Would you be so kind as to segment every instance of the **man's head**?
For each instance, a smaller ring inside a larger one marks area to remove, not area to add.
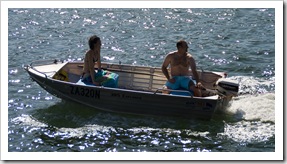
[[[92,51],[95,47],[95,44],[99,44],[97,45],[101,46],[101,41],[99,37],[95,35],[94,35],[90,37],[89,42],[89,46]]]
[[[187,42],[183,40],[179,40],[176,45],[178,50],[180,51],[181,50],[185,51],[186,52],[187,52],[189,47],[188,48]]]

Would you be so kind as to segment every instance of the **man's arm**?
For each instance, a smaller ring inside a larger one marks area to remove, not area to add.
[[[88,60],[88,64],[90,75],[92,79],[92,81],[95,85],[96,82],[95,77],[94,73],[95,75],[94,66],[93,57],[90,51],[88,53],[87,51]]]
[[[170,80],[170,78],[167,68],[170,63],[170,59],[168,58],[170,58],[169,53],[165,58],[163,63],[162,66],[162,71],[165,76],[167,79],[168,80]]]
[[[197,83],[197,85],[200,81],[199,82],[199,77],[197,72],[196,65],[195,61],[193,57],[191,57],[190,60],[190,64],[192,71],[194,77]]]
[[[97,54],[97,61],[98,71],[102,70],[101,69],[101,61],[100,50]]]

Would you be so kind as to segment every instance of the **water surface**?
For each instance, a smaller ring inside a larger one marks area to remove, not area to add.
[[[8,144],[10,152],[79,152],[224,152],[275,152],[275,18],[275,9],[190,9],[186,8],[174,9],[60,9],[21,9],[15,8],[8,10],[9,21],[8,85]],[[81,60],[88,48],[87,42],[89,37],[95,34],[102,38],[102,60],[106,62],[152,66],[160,66],[165,56],[168,52],[176,50],[176,40],[183,39],[189,43],[189,52],[194,56],[199,69],[229,72],[229,79],[237,80],[240,84],[240,95],[233,100],[225,113],[216,114],[211,121],[192,120],[164,117],[137,116],[104,112],[75,103],[63,101],[49,94],[29,78],[27,73],[22,69],[23,65],[28,64],[36,60],[50,59]]]

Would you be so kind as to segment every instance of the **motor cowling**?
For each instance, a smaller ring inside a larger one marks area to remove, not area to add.
[[[224,95],[228,97],[231,96],[236,96],[238,95],[239,87],[239,83],[233,80],[227,79],[219,79],[216,84],[217,84],[217,88],[216,88],[219,93]]]

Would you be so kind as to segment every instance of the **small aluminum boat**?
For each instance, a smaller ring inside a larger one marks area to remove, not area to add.
[[[218,72],[198,71],[200,80],[206,89],[202,91],[204,97],[194,97],[189,91],[179,90],[168,90],[168,93],[164,92],[163,86],[166,80],[159,67],[153,67],[129,65],[109,63],[102,63],[102,69],[116,73],[119,75],[117,88],[89,85],[82,83],[80,79],[83,71],[83,62],[79,61],[67,62],[55,60],[36,61],[24,67],[29,74],[32,80],[36,81],[41,87],[53,95],[63,99],[76,102],[98,109],[113,112],[135,114],[143,115],[164,116],[187,118],[211,119],[215,111],[225,108],[231,99],[238,94],[239,83],[226,79],[227,74],[223,72]],[[192,75],[191,70],[189,75]]]

